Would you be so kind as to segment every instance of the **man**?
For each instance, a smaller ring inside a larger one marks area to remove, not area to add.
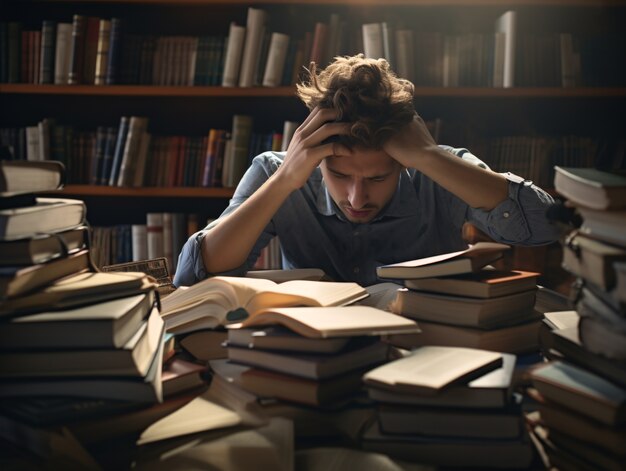
[[[336,281],[355,281],[365,286],[379,282],[374,271],[377,266],[459,250],[467,247],[461,232],[463,222],[469,221],[497,241],[510,244],[545,244],[556,240],[558,233],[545,217],[545,211],[554,199],[530,182],[514,175],[495,173],[466,150],[437,145],[413,107],[413,84],[395,76],[384,59],[374,60],[358,56],[338,58],[319,74],[312,63],[309,81],[298,85],[298,95],[312,112],[294,134],[286,153],[267,152],[257,156],[239,184],[229,206],[218,219],[188,240],[181,253],[174,282],[177,286],[189,285],[214,274],[242,275],[252,267],[261,250],[275,235],[279,235],[285,268],[318,267]]]

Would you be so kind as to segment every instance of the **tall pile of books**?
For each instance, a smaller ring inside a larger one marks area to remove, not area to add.
[[[377,402],[377,420],[366,429],[363,436],[363,447],[368,450],[388,454],[396,458],[440,466],[485,467],[507,467],[526,468],[533,462],[533,448],[525,428],[519,397],[512,392],[512,378],[516,360],[515,355],[482,350],[454,347],[426,346],[415,349],[404,357],[370,371],[364,377],[370,398]]]
[[[392,344],[407,348],[426,345],[452,346],[483,349],[517,354],[538,351],[538,333],[542,315],[534,311],[538,273],[522,271],[503,271],[491,269],[488,265],[498,259],[509,246],[496,243],[478,242],[468,249],[427,258],[378,267],[377,272],[379,277],[397,279],[404,283],[404,288],[399,290],[390,307],[393,312],[418,320],[421,332],[412,336],[396,336],[389,338]]]
[[[229,361],[248,366],[241,374],[241,387],[261,398],[273,398],[313,406],[333,406],[362,390],[362,376],[365,371],[387,361],[389,346],[380,339],[381,334],[400,332],[417,332],[417,326],[414,321],[382,310],[367,306],[343,306],[339,307],[301,307],[274,309],[259,314],[236,329],[229,329],[227,344]]]
[[[0,369],[2,406],[0,414],[35,424],[66,423],[99,411],[161,401],[161,361],[164,326],[157,307],[154,279],[142,273],[102,273],[93,269],[88,246],[89,235],[85,222],[85,204],[79,200],[35,196],[40,192],[51,192],[63,186],[64,168],[59,162],[0,161],[0,335]],[[16,436],[2,437],[13,441]]]
[[[562,328],[555,328],[543,340],[544,350],[551,362],[531,372],[533,389],[528,392],[538,402],[538,413],[531,418],[537,443],[543,449],[550,464],[563,469],[624,469],[626,456],[626,177],[589,168],[570,168],[556,167],[555,188],[576,210],[583,220],[580,228],[568,234],[564,243],[563,267],[577,277],[575,293],[575,311],[551,314],[567,315],[574,320]]]

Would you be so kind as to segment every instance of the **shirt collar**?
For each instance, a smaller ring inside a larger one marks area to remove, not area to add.
[[[375,222],[383,217],[405,217],[413,214],[418,202],[417,193],[413,187],[412,180],[407,170],[402,170],[395,194],[387,205],[374,219]],[[323,178],[320,178],[320,185],[316,202],[316,206],[319,213],[326,216],[336,215],[340,220],[345,220],[343,214],[334,202],[325,184]]]

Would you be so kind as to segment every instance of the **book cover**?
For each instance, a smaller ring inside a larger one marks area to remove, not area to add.
[[[47,234],[37,235],[31,238],[20,239],[11,241],[0,241],[0,266],[19,266],[40,264],[66,255],[75,253],[87,246],[88,238],[88,229],[84,225],[78,228],[53,234]]]
[[[69,83],[69,76],[71,64],[71,58],[70,58],[72,43],[72,24],[61,22],[57,24],[54,60],[54,84],[64,85]]]
[[[21,239],[35,236],[41,233],[54,233],[72,229],[83,224],[86,212],[86,207],[84,202],[80,200],[57,198],[36,198],[36,205],[20,208],[0,210],[0,241]]]
[[[257,60],[260,56],[263,36],[268,15],[266,11],[258,8],[248,7],[247,18],[245,33],[245,38],[243,46],[239,77],[238,83],[240,87],[249,87],[254,85],[255,73],[257,64]]]
[[[76,13],[73,17],[71,43],[69,58],[69,67],[68,84],[77,84],[82,83],[84,77],[83,72],[84,66],[85,40],[87,24],[87,17]]]
[[[364,340],[360,338],[355,340],[350,347],[336,354],[328,355],[305,353],[292,353],[288,354],[266,350],[257,350],[246,348],[240,348],[228,347],[228,357],[230,361],[277,372],[315,380],[321,380],[339,376],[355,370],[376,366],[386,361],[389,347],[382,342],[369,339]]]
[[[464,250],[434,256],[415,260],[385,265],[377,267],[377,275],[381,278],[411,279],[424,278],[452,275],[475,272],[501,257],[504,250],[511,249],[508,245],[490,242],[478,242]]]
[[[345,347],[349,341],[351,337],[317,338],[311,338],[302,336],[287,328],[277,325],[272,326],[251,328],[228,329],[227,334],[227,345],[234,346],[260,349],[277,350],[282,350],[300,352],[329,353],[335,353]]]
[[[540,273],[517,270],[507,271],[484,269],[472,274],[435,278],[409,279],[404,281],[405,287],[413,290],[478,298],[490,298],[504,296],[536,288],[537,279]]]
[[[504,45],[503,75],[502,87],[507,88],[515,86],[516,63],[517,45],[517,12],[510,10],[498,17],[495,23],[495,29],[496,33],[501,32],[505,33]]]
[[[54,81],[54,61],[56,41],[56,21],[50,20],[44,20],[42,24],[41,37],[41,42],[40,63],[39,67],[40,71],[38,84],[52,84]]]
[[[534,317],[534,309],[536,288],[530,290],[498,297],[482,299],[451,295],[436,294],[403,288],[398,290],[395,298],[390,307],[392,312],[416,319],[453,325],[476,327],[491,329],[516,323],[521,323]]]

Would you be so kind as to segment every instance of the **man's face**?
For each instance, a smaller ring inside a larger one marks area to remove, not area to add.
[[[326,158],[321,164],[320,168],[327,188],[332,198],[347,219],[354,223],[365,223],[371,221],[385,206],[391,199],[396,191],[402,166],[382,150],[371,150],[359,148],[354,148],[352,154],[346,155],[342,154]]]

